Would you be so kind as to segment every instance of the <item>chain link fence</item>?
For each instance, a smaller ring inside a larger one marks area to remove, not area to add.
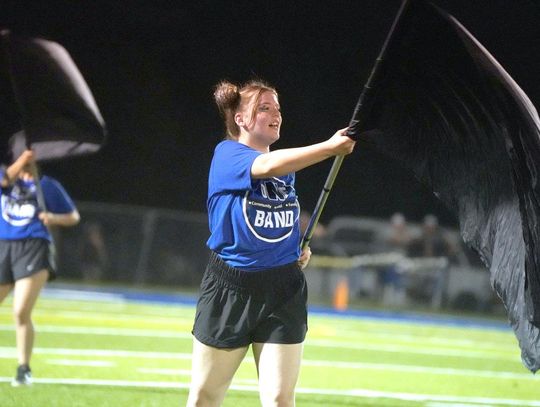
[[[207,215],[200,213],[105,203],[77,202],[82,221],[77,227],[55,230],[58,256],[58,275],[60,279],[88,283],[117,283],[121,284],[167,286],[177,289],[198,289],[210,253],[206,245],[209,234]],[[375,236],[385,225],[385,221],[376,221],[365,218],[357,218],[343,223],[348,227],[355,226],[355,231],[368,230],[371,234],[366,237],[364,233],[343,237],[330,235],[313,240],[312,249],[314,254],[306,272],[311,299],[324,301],[333,297],[337,283],[347,277],[351,298],[369,298],[386,304],[405,305],[412,302],[421,302],[434,308],[447,307],[477,310],[491,308],[496,300],[489,284],[489,273],[485,268],[462,261],[450,264],[447,258],[408,258],[399,253],[377,250]],[[391,265],[400,271],[400,284],[383,282],[384,272]]]
[[[208,259],[208,250],[205,244],[209,234],[206,214],[125,205],[83,202],[78,202],[77,206],[81,215],[81,222],[77,227],[55,230],[58,255],[58,265],[59,277],[63,279],[91,282],[99,281],[159,285],[176,285],[190,287],[198,286]]]

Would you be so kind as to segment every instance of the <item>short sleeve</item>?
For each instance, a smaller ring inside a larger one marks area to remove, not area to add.
[[[251,167],[254,161],[261,153],[249,147],[235,141],[227,140],[222,142],[216,147],[213,158],[209,175],[209,195],[226,191],[246,190],[251,188]]]
[[[76,209],[75,205],[65,190],[59,182],[49,177],[44,176],[41,180],[45,202],[48,211],[55,213],[69,213]]]

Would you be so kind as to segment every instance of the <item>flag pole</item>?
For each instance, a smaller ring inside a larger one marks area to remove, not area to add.
[[[379,54],[375,62],[369,77],[358,100],[348,127],[347,136],[356,140],[360,126],[367,116],[373,100],[372,93],[380,78],[383,65],[385,61],[387,52],[393,40],[399,32],[403,21],[410,4],[417,0],[403,0]],[[333,164],[328,175],[309,223],[304,234],[301,245],[302,250],[308,247],[330,192],[345,157],[341,155],[335,157]]]
[[[32,162],[30,165],[30,168],[35,187],[36,187],[36,198],[38,203],[38,207],[39,211],[43,212],[47,212],[47,208],[44,194],[43,189],[41,183],[39,170],[36,163]],[[44,225],[49,233],[50,237],[49,248],[49,259],[50,265],[56,272],[57,260],[56,245],[54,233],[52,229],[49,225]],[[32,149],[28,144],[26,149]]]

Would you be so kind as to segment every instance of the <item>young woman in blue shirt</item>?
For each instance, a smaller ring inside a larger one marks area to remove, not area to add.
[[[13,386],[32,385],[30,362],[34,340],[34,330],[31,315],[40,292],[47,280],[54,278],[55,273],[50,257],[49,246],[51,239],[48,227],[61,226],[73,226],[79,222],[79,214],[74,204],[62,186],[54,179],[44,176],[39,180],[46,206],[46,212],[39,208],[36,192],[36,181],[32,176],[37,172],[32,169],[35,164],[33,151],[26,150],[10,165],[0,171],[0,204],[1,208],[0,221],[0,303],[5,299],[11,290],[13,290],[13,311],[15,323],[18,364],[16,376],[12,383]]]
[[[194,337],[192,367],[192,381],[187,406],[220,406],[236,371],[251,344],[259,379],[260,399],[263,406],[293,406],[295,387],[299,375],[303,346],[307,328],[307,288],[302,270],[307,264],[311,254],[309,248],[300,253],[299,205],[295,190],[295,172],[334,156],[352,153],[355,142],[346,135],[346,129],[340,130],[326,141],[302,147],[270,151],[270,146],[279,139],[282,117],[276,89],[261,81],[252,81],[242,86],[223,81],[216,86],[214,98],[225,123],[227,137],[215,147],[209,175],[207,207],[211,234],[207,244],[211,251],[210,261],[203,277],[193,330]]]

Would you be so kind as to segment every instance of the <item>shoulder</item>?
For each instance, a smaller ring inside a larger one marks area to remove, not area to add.
[[[49,191],[53,190],[64,191],[64,188],[60,182],[54,178],[49,176],[45,175],[41,177],[40,182],[42,186],[45,190]]]
[[[52,185],[59,186],[61,185],[59,181],[52,177],[45,175],[44,175],[40,178],[40,182],[43,184],[47,184]]]
[[[240,144],[236,142],[231,140],[223,140],[217,144],[215,148],[215,151],[221,150],[223,149],[234,148],[236,144]]]
[[[216,154],[218,152],[241,151],[256,151],[251,148],[239,142],[232,140],[224,140],[222,141],[216,145],[215,150]]]
[[[221,156],[222,155],[226,155],[233,151],[238,143],[235,142],[230,140],[224,140],[217,144],[214,149],[214,159]]]
[[[247,161],[251,161],[261,154],[260,152],[250,147],[236,141],[230,140],[224,140],[217,145],[214,152],[214,161],[225,161],[230,164]]]

